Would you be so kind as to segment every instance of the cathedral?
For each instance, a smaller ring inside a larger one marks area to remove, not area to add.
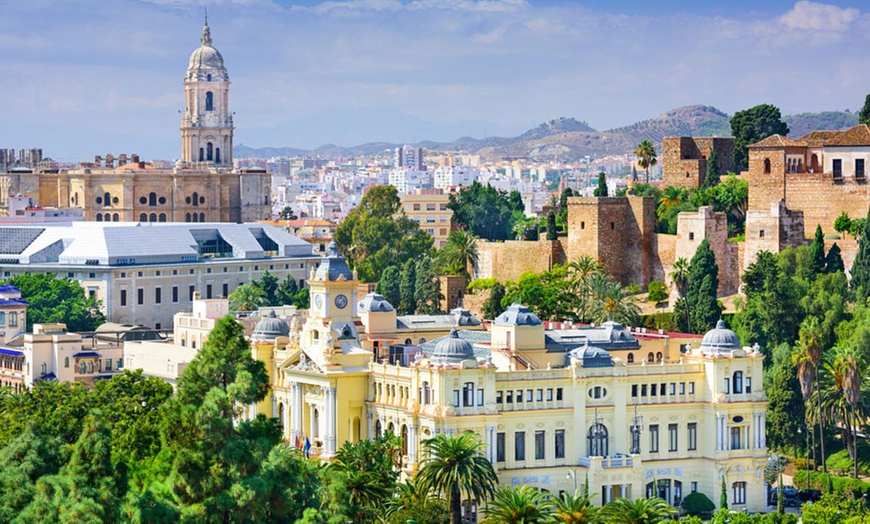
[[[0,216],[5,214],[8,196],[19,194],[30,197],[41,206],[84,208],[84,220],[106,222],[250,222],[271,217],[271,176],[259,168],[237,170],[233,168],[233,118],[229,108],[229,76],[221,54],[214,46],[206,17],[200,44],[191,55],[184,79],[185,107],[181,123],[182,155],[173,168],[160,168],[140,160],[137,155],[100,156],[73,169],[17,170],[0,174]]]

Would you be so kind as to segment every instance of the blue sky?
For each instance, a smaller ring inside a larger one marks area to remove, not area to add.
[[[233,82],[230,104],[235,114],[237,144],[312,148],[325,143],[352,145],[370,141],[450,140],[465,135],[477,137],[514,134],[558,116],[576,117],[601,130],[629,124],[683,105],[704,103],[731,113],[759,103],[774,103],[786,113],[859,108],[870,89],[869,12],[856,1],[823,2],[758,0],[662,2],[653,1],[413,0],[215,0],[207,2],[214,44],[222,52]],[[183,105],[182,80],[190,53],[199,45],[203,0],[0,0],[0,148],[42,147],[49,156],[69,161],[84,160],[96,154],[135,152],[146,158],[177,158],[180,149],[178,109]]]

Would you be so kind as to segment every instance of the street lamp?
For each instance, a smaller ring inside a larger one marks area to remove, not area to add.
[[[570,468],[567,472],[566,479],[571,479],[573,480],[574,490],[574,495],[578,494],[577,493],[577,483],[576,474],[574,470]]]

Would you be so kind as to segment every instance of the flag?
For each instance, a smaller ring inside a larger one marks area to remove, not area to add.
[[[294,446],[296,449],[301,449],[302,447],[301,443],[301,439],[299,435],[298,435],[295,437]]]
[[[310,440],[306,436],[303,449],[306,458],[309,458],[311,446]]]

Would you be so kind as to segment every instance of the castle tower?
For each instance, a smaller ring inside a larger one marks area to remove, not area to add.
[[[185,90],[185,111],[181,124],[182,146],[182,161],[187,163],[202,162],[210,162],[217,166],[232,166],[233,128],[232,116],[228,107],[229,78],[220,52],[212,46],[212,40],[206,17],[202,33],[201,46],[191,54],[184,82]]]

